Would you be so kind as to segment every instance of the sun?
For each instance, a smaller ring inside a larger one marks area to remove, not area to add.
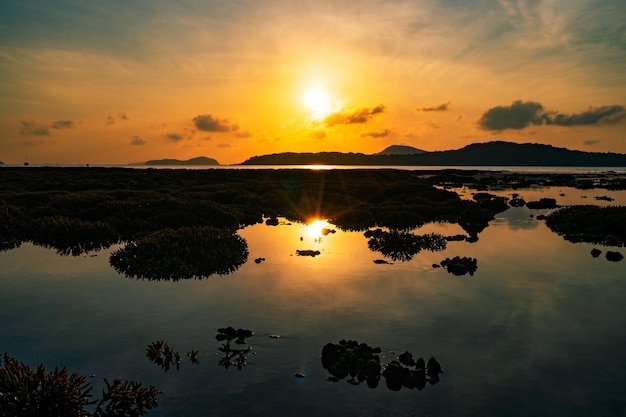
[[[315,238],[319,238],[323,235],[323,231],[327,226],[327,222],[323,220],[314,220],[312,221],[306,225],[306,230],[309,236]]]
[[[327,91],[320,88],[312,88],[307,90],[303,98],[305,104],[313,113],[313,118],[323,118],[330,114],[333,110],[331,102],[330,96]]]

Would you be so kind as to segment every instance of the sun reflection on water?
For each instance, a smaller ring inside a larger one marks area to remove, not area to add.
[[[306,226],[306,232],[308,236],[316,240],[321,239],[325,234],[329,234],[325,231],[330,229],[331,225],[325,220],[318,219],[314,220],[308,222]]]

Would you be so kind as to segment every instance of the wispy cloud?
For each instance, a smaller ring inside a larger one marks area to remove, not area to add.
[[[182,140],[183,138],[184,137],[179,134],[175,133],[167,133],[166,136],[166,138],[172,141],[177,142]]]
[[[391,133],[390,130],[386,129],[381,131],[375,132],[369,132],[363,133],[362,132],[361,137],[365,138],[366,137],[375,138],[379,138],[388,136]]]
[[[139,136],[134,136],[131,141],[131,145],[136,146],[141,146],[146,144],[147,142],[144,140]]]
[[[24,135],[33,136],[50,136],[49,127],[47,125],[32,121],[21,121],[21,125],[20,134]]]
[[[586,111],[576,114],[569,115],[565,114],[558,114],[548,115],[545,123],[563,126],[570,126],[589,125],[601,123],[612,124],[621,122],[626,116],[624,106],[618,105],[610,105],[612,106],[591,107]]]
[[[112,125],[119,121],[126,121],[131,120],[126,112],[119,112],[115,114],[109,114],[106,119],[106,125]]]
[[[51,123],[44,123],[33,121],[20,121],[21,125],[20,134],[30,136],[52,136],[50,129],[60,130],[73,128],[76,124],[70,120],[58,120]]]
[[[252,133],[246,130],[247,131],[243,131],[236,133],[235,137],[239,139],[242,139],[249,138],[253,137]]]
[[[324,121],[327,126],[331,126],[339,124],[360,124],[367,123],[372,117],[385,111],[385,106],[379,105],[371,109],[369,108],[362,108],[352,112],[339,112],[331,114],[324,119]]]
[[[74,123],[73,121],[69,120],[57,120],[59,121],[52,122],[51,127],[54,129],[66,129],[73,128],[75,124]]]
[[[239,130],[239,126],[235,123],[231,123],[228,119],[215,116],[211,114],[206,114],[204,115],[199,115],[192,119],[193,122],[197,129],[202,131],[209,132],[233,132]]]
[[[446,111],[448,110],[451,103],[449,100],[448,102],[435,106],[418,108],[417,111],[429,112],[433,112]]]
[[[617,105],[591,107],[586,111],[575,114],[565,114],[552,111],[546,111],[541,103],[529,101],[525,102],[519,100],[514,102],[509,106],[497,106],[489,109],[483,114],[478,123],[482,129],[498,131],[509,129],[521,130],[532,125],[538,126],[543,125],[575,126],[618,123],[626,118],[625,106]]]

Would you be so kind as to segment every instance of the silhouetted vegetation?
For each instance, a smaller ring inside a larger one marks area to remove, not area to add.
[[[67,368],[56,368],[49,373],[41,364],[34,370],[5,353],[0,361],[0,417],[82,417],[86,416],[103,417],[132,417],[146,414],[148,410],[157,407],[160,391],[154,386],[144,387],[140,382],[115,380],[111,384],[105,379],[105,388],[100,399],[91,399],[93,387],[84,376],[76,373],[69,374]],[[89,411],[89,406],[96,405],[94,412]]]
[[[626,246],[626,207],[622,206],[613,206],[601,207],[589,205],[581,205],[562,208],[552,213],[546,217],[546,225],[554,232],[560,235],[565,239],[572,242],[585,242],[611,246]]]

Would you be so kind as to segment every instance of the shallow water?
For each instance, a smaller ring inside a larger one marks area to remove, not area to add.
[[[443,252],[420,251],[410,262],[373,263],[384,256],[369,250],[362,232],[340,232],[321,237],[302,224],[254,225],[239,232],[249,242],[249,261],[232,275],[176,282],[137,281],[120,275],[108,264],[109,254],[118,247],[81,257],[63,257],[50,250],[26,244],[15,250],[0,253],[0,349],[31,365],[68,366],[70,371],[90,375],[98,393],[104,378],[135,379],[165,390],[159,405],[149,416],[291,416],[411,416],[416,415],[445,416],[621,416],[626,414],[623,386],[626,381],[626,313],[626,261],[615,263],[589,255],[594,245],[569,243],[551,232],[536,216],[549,211],[511,208],[492,221],[475,243],[451,242]],[[439,383],[419,390],[389,391],[383,381],[377,389],[330,381],[319,360],[323,345],[346,338],[382,347],[385,363],[407,350],[417,357],[437,357],[444,370]],[[561,204],[626,204],[626,191],[576,190],[562,187],[515,191],[528,201],[553,196]],[[247,341],[253,349],[243,370],[219,368],[217,328],[227,326],[254,330],[255,335]],[[184,360],[180,369],[166,372],[146,359],[146,346],[156,340],[165,340],[183,355],[192,348],[200,350],[199,365]],[[456,255],[478,258],[478,269],[473,276],[456,277],[433,265]],[[420,234],[436,232],[446,235],[464,233],[457,225],[429,224],[414,232]],[[317,257],[297,256],[298,249],[321,251]],[[600,194],[616,198],[613,202],[595,200]],[[599,247],[605,252],[625,248]],[[504,190],[497,192],[508,196],[514,191]],[[305,374],[304,378],[293,377],[297,371]],[[257,265],[255,258],[267,259]]]

